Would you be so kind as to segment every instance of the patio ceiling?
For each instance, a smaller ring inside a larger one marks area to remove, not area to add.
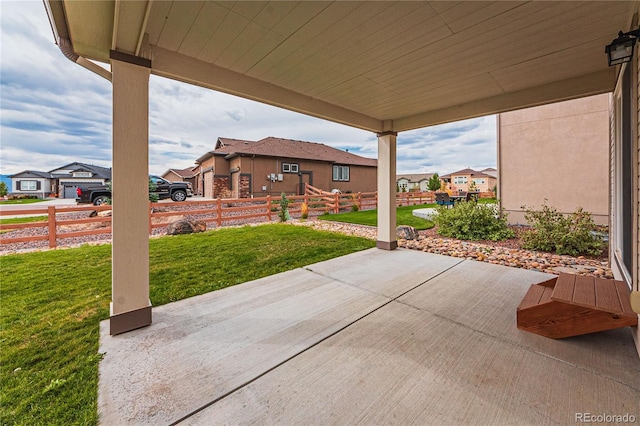
[[[610,91],[614,88],[616,71],[608,67],[603,48],[622,30],[629,30],[638,2],[595,2],[591,1],[513,2],[334,2],[92,1],[47,1],[58,42],[68,38],[76,55],[109,63],[110,49],[152,59],[152,73],[376,132],[389,130],[400,131]]]

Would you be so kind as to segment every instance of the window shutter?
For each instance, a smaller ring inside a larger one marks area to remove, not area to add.
[[[38,192],[41,188],[41,181],[37,181],[36,184],[36,189]]]
[[[22,181],[18,181],[17,184],[17,190],[22,190]]]

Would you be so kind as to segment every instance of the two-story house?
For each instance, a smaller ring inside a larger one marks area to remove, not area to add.
[[[440,176],[441,182],[445,182],[446,188],[454,192],[466,192],[472,190],[483,192],[488,192],[493,191],[497,184],[497,179],[495,175],[496,170],[492,168],[483,169],[482,171],[478,171],[468,168],[466,168],[446,175]]]

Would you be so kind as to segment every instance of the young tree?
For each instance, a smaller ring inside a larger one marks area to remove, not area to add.
[[[7,186],[5,182],[0,182],[0,197],[3,197],[7,195],[8,194],[8,190]]]
[[[432,177],[429,180],[427,185],[429,190],[434,191],[441,189],[441,184],[439,179],[439,175],[435,172]]]
[[[155,192],[157,189],[157,185],[153,182],[151,178],[150,177],[148,182],[149,192],[149,201],[152,202],[158,202],[159,198],[157,193]]]

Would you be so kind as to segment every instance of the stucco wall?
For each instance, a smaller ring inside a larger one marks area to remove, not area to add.
[[[239,167],[241,174],[251,174],[251,191],[254,197],[260,197],[268,194],[279,195],[283,192],[290,195],[296,194],[301,180],[298,173],[284,173],[282,169],[282,163],[297,164],[299,172],[303,173],[303,182],[310,183],[314,186],[328,191],[335,188],[339,189],[344,192],[374,192],[376,188],[376,167],[350,166],[350,180],[346,182],[333,182],[332,177],[332,165],[326,163],[314,161],[281,158],[249,157],[242,157],[238,166],[234,162],[233,167]],[[277,180],[273,182],[266,179],[269,174],[282,175],[282,181]],[[311,182],[309,175],[304,172],[312,172]]]
[[[609,93],[590,97],[500,114],[498,119],[499,197],[503,208],[508,212],[510,223],[525,223],[524,214],[520,206],[539,208],[544,202],[564,213],[571,213],[579,206],[591,212],[595,221],[601,224],[608,224],[609,174]]]

